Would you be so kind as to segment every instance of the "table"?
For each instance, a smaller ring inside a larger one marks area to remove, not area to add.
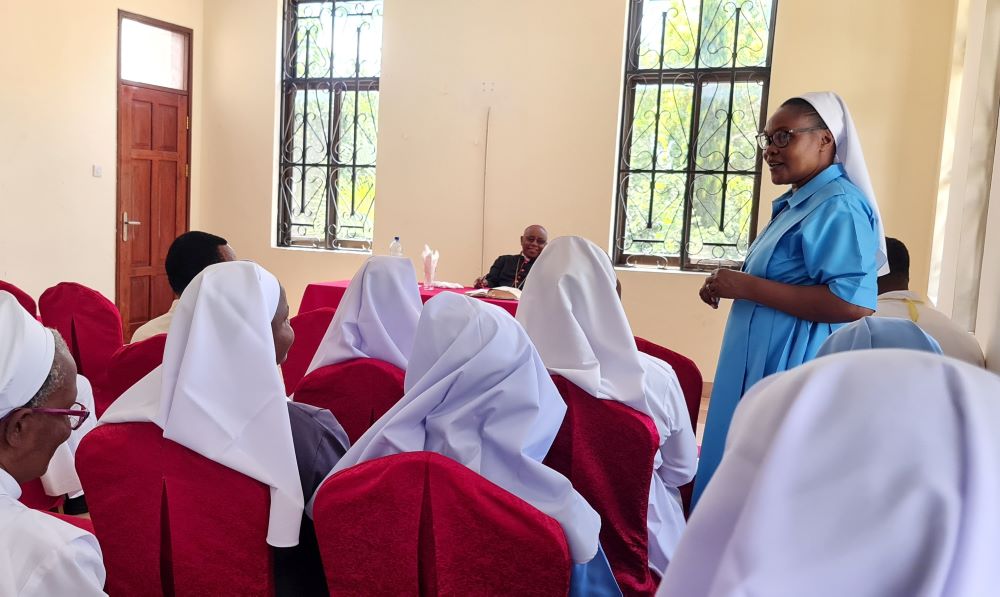
[[[339,280],[335,281],[310,283],[305,290],[299,308],[299,314],[325,307],[337,308],[351,280]],[[452,292],[463,293],[473,289],[468,287],[459,289],[425,288],[420,283],[419,290],[422,301],[426,303],[429,299],[443,292]],[[506,309],[514,317],[518,304],[517,300],[500,300],[485,298],[479,299]]]

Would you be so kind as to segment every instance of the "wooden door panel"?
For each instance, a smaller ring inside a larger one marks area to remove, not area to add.
[[[126,339],[130,338],[137,327],[167,311],[174,298],[166,278],[164,264],[167,251],[174,238],[187,230],[188,215],[186,170],[188,155],[187,107],[188,99],[186,94],[121,83],[119,87],[119,144],[118,305],[122,313]],[[128,225],[128,240],[124,240],[125,225],[120,219],[127,213],[129,220],[140,224]]]
[[[156,151],[173,152],[177,152],[178,137],[177,133],[178,121],[178,111],[176,106],[166,105],[158,105],[153,114],[153,129],[152,148]]]
[[[130,221],[138,221],[144,224],[150,222],[150,205],[153,200],[152,187],[152,181],[154,164],[153,160],[133,159],[131,165],[131,195],[129,205],[124,212]],[[128,233],[129,241],[129,263],[132,268],[151,266],[150,243],[150,235],[147,225],[130,226]]]
[[[153,103],[146,101],[135,100],[131,102],[131,138],[130,149],[144,149],[148,150],[152,148]]]

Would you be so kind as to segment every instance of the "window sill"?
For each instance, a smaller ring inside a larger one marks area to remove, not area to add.
[[[368,257],[372,256],[373,252],[369,250],[335,249],[327,249],[314,247],[300,246],[284,246],[272,245],[272,248],[279,250],[286,251],[317,253],[325,254],[354,255]]]
[[[689,270],[681,270],[677,268],[652,268],[618,265],[614,266],[615,272],[628,272],[649,273],[663,275],[672,275],[687,276],[706,277],[712,273],[711,271]]]

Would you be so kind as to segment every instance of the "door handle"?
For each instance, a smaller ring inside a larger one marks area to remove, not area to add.
[[[128,236],[129,226],[136,226],[141,225],[141,221],[135,221],[129,220],[127,212],[123,212],[122,217],[122,238],[123,242],[128,242]]]

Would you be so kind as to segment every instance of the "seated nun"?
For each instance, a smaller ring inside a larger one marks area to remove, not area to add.
[[[927,334],[913,322],[907,319],[869,316],[843,326],[829,336],[820,347],[816,357],[842,352],[857,350],[895,348],[908,349],[943,354],[942,350],[938,342]]]
[[[405,371],[412,347],[422,304],[412,262],[406,258],[374,256],[366,261],[352,279],[320,344],[305,374],[322,367],[358,358],[369,358],[385,361]]]
[[[426,302],[419,320],[413,352],[405,375],[405,396],[383,416],[354,444],[330,474],[376,458],[407,452],[432,451],[455,460],[555,519],[564,528],[573,564],[570,595],[621,595],[599,541],[600,517],[563,476],[542,463],[562,424],[566,408],[529,339],[517,323],[498,307],[454,293],[443,293]]]
[[[512,288],[522,289],[534,263],[547,244],[547,232],[545,228],[539,225],[531,225],[525,229],[520,238],[521,252],[517,255],[503,255],[497,258],[486,275],[479,278],[474,282],[474,288],[514,287]]]
[[[532,278],[521,297],[516,317],[532,340],[549,372],[561,376],[596,398],[617,401],[650,416],[660,436],[660,448],[655,457],[647,517],[650,568],[662,576],[685,526],[685,520],[679,487],[691,481],[697,465],[697,447],[684,396],[675,373],[669,364],[638,351],[617,291],[618,282],[608,255],[590,241],[577,237],[563,237],[553,240],[536,264]]]
[[[277,365],[284,360],[295,337],[288,320],[289,309],[283,288],[274,276],[255,263],[238,261],[210,265],[194,278],[181,296],[167,335],[163,363],[124,394],[101,416],[101,424],[142,421],[153,422],[163,429],[163,436],[205,457],[270,486],[270,512],[267,543],[276,548],[300,547],[295,550],[276,550],[275,566],[277,593],[284,595],[325,594],[326,588],[311,521],[303,521],[304,495],[311,495],[350,445],[345,432],[329,411],[288,401]],[[235,438],[228,431],[243,430]]]
[[[44,475],[40,479],[45,493],[50,496],[66,496],[63,506],[63,512],[72,515],[84,514],[88,511],[80,480],[75,467],[75,458],[76,452],[84,436],[97,425],[96,417],[88,417],[82,423],[80,427],[73,429],[68,440],[57,448]],[[92,386],[85,376],[76,375],[77,396],[75,400],[90,412],[94,412],[94,399]]]
[[[105,571],[100,547],[94,535],[45,513],[29,509],[18,501],[21,494],[20,485],[39,478],[45,472],[56,451],[88,417],[89,412],[77,403],[76,366],[65,343],[57,332],[45,328],[26,312],[8,292],[0,292],[0,595],[41,596],[66,595],[104,595]]]
[[[802,596],[817,597],[912,596],[931,597],[992,595],[1000,585],[1000,570],[995,557],[1000,545],[1000,429],[1000,377],[963,362],[934,354],[891,349],[830,355],[757,382],[738,405],[720,465],[695,510],[657,595],[685,597]]]

